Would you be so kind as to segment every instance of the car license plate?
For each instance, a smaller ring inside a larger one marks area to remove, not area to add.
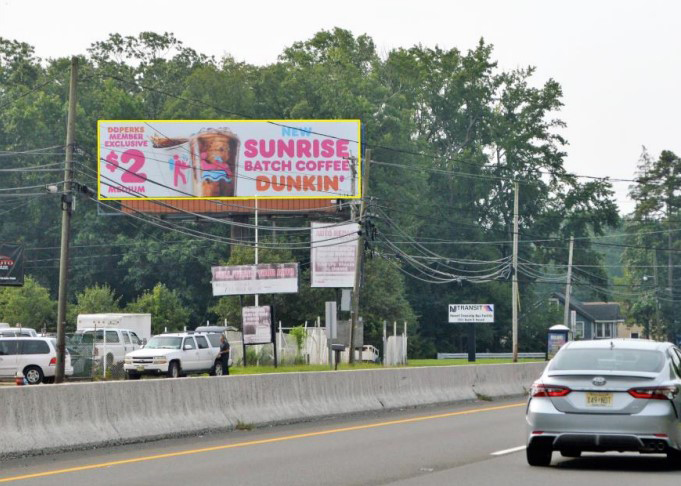
[[[144,369],[145,369],[143,365],[139,365],[136,367],[137,371],[144,371]]]
[[[613,397],[613,393],[597,392],[598,393],[586,392],[586,402],[587,406],[598,407],[612,407]]]

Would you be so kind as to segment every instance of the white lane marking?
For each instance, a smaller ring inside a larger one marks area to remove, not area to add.
[[[516,452],[526,449],[525,445],[521,446],[520,446],[491,453],[491,455],[495,456],[499,456]]]

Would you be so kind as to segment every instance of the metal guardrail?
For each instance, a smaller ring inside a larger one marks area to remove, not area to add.
[[[476,359],[512,359],[512,353],[476,353]],[[468,357],[468,353],[437,353],[437,359],[464,359]],[[518,353],[518,358],[542,359],[546,357],[546,352],[526,352],[524,353]]]

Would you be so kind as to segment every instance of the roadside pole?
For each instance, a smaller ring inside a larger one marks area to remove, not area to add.
[[[571,295],[571,286],[572,270],[573,254],[574,238],[572,235],[570,238],[568,263],[567,276],[565,297],[564,316],[564,326],[571,328],[571,326],[568,326],[569,320],[570,310],[569,310]],[[574,338],[574,329],[570,329],[573,331],[573,340]]]
[[[241,313],[242,331],[242,348],[243,358],[242,356],[243,367],[246,368],[247,364],[246,353],[245,332],[245,328],[243,322],[243,295],[239,295],[239,300]]]
[[[512,271],[513,275],[512,286],[512,360],[514,363],[518,361],[518,302],[519,298],[518,293],[518,220],[518,189],[519,191],[518,182],[514,182],[514,217],[513,244]]]
[[[78,59],[74,56],[71,60],[71,68],[69,92],[69,103],[67,125],[64,182],[64,189],[61,200],[62,216],[59,277],[57,329],[57,360],[55,372],[55,383],[63,383],[65,374],[65,327],[67,296],[68,269],[71,215],[73,206],[72,181],[73,175],[72,166],[75,138],[76,104],[76,91],[78,64]]]
[[[473,321],[468,324],[467,348],[468,356],[468,362],[476,362],[476,325]]]
[[[258,220],[259,222],[258,215],[258,200],[256,196],[254,205],[255,207],[254,215],[255,231],[255,246],[254,253],[256,269],[259,262],[259,233]],[[258,307],[259,305],[259,296],[256,292],[255,297],[255,306]]]
[[[349,355],[349,363],[354,365],[355,359],[354,353],[355,333],[359,312],[359,296],[361,279],[361,275],[364,259],[364,244],[366,237],[361,224],[364,220],[366,208],[366,203],[369,187],[370,164],[371,156],[371,150],[367,149],[365,153],[365,158],[364,162],[365,166],[364,177],[361,178],[362,192],[359,215],[360,229],[360,235],[358,235],[358,241],[356,259],[355,279],[352,297],[352,309],[349,345],[350,350]]]
[[[271,330],[273,338],[272,340],[274,352],[274,364],[275,370],[278,366],[278,359],[277,342],[276,323],[275,319],[276,315],[275,312],[275,308],[273,304],[271,304],[270,307]]]

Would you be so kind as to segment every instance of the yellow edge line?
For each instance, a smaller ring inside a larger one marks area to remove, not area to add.
[[[307,438],[360,430],[410,423],[462,415],[501,410],[523,406],[525,402],[499,406],[482,408],[432,415],[361,425],[279,437],[275,438],[256,440],[203,448],[140,457],[122,460],[106,462],[30,474],[0,478],[0,483],[44,477],[89,470],[105,468],[122,465],[202,453],[244,447],[274,443],[291,440]]]

